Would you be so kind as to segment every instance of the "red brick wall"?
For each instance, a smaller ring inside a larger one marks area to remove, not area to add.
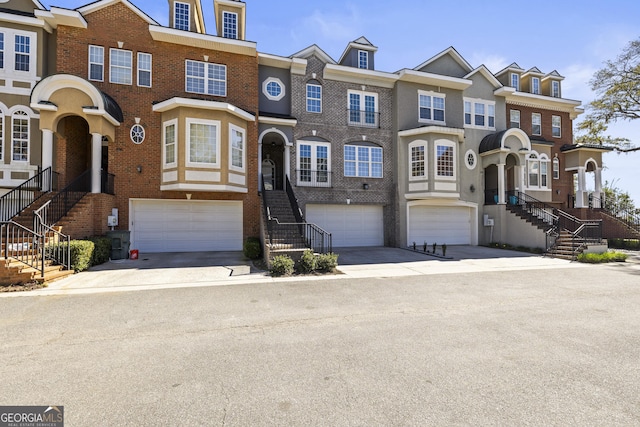
[[[186,199],[185,192],[160,192],[161,174],[161,114],[152,112],[153,104],[175,97],[196,98],[227,102],[254,114],[258,112],[258,69],[257,56],[248,56],[153,41],[148,30],[149,25],[121,2],[84,16],[89,28],[83,29],[58,26],[57,63],[57,72],[72,74],[88,79],[88,44],[100,45],[105,48],[104,82],[91,82],[115,99],[123,111],[124,121],[117,129],[115,140],[109,142],[108,153],[109,172],[115,175],[116,206],[120,213],[119,229],[127,229],[129,222],[129,198],[167,198]],[[258,132],[257,121],[247,123],[247,172],[248,194],[204,192],[200,193],[189,191],[194,199],[219,200],[242,200],[244,204],[244,237],[259,235],[257,183]],[[204,61],[204,55],[209,56],[209,63],[225,64],[227,68],[227,97],[218,97],[185,93],[185,59]],[[133,51],[133,85],[109,84],[109,48],[118,48],[118,42],[124,42],[123,49]],[[136,65],[138,52],[152,53],[152,88],[137,87]],[[129,132],[137,117],[146,131],[146,140],[137,146],[130,140]],[[136,166],[142,166],[142,173],[137,173]]]
[[[532,113],[541,113],[541,137],[554,144],[551,150],[551,160],[557,155],[560,162],[560,177],[558,180],[552,179],[552,163],[549,164],[549,176],[551,180],[553,198],[553,202],[558,203],[565,207],[567,206],[568,195],[573,193],[573,173],[564,171],[565,167],[564,156],[560,150],[563,145],[573,143],[573,123],[568,113],[517,105],[507,104],[506,108],[507,120],[510,116],[510,110],[519,110],[521,119],[520,128],[531,137],[532,131]],[[552,116],[561,116],[561,138],[552,137]]]
[[[105,194],[87,194],[69,213],[58,225],[62,227],[61,233],[68,235],[73,239],[81,239],[89,237],[103,235],[110,229],[107,226],[107,217],[112,214],[112,209],[115,205],[116,201],[114,196]]]

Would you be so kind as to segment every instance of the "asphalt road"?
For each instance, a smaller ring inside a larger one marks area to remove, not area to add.
[[[520,425],[635,426],[640,425],[640,271],[630,264],[581,268],[454,274],[372,279],[339,279],[79,295],[0,298],[0,405],[65,405],[66,426],[271,426],[379,426]]]

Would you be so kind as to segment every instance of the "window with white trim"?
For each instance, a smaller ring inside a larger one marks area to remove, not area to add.
[[[514,109],[510,110],[510,128],[520,128],[521,118],[519,110],[512,110]]]
[[[186,60],[185,70],[186,74],[186,92],[212,95],[226,97],[226,80],[227,70],[225,65],[213,64],[191,60]]]
[[[139,52],[137,55],[138,79],[137,84],[142,87],[152,87],[152,55],[148,53],[143,53]]]
[[[559,160],[556,156],[553,160],[553,179],[557,180],[558,179],[560,178],[560,167]]]
[[[349,125],[368,127],[378,127],[378,94],[374,93],[350,90],[348,92],[348,105],[349,117],[348,121]]]
[[[36,63],[37,33],[18,30],[7,28],[2,28],[0,32],[0,72],[13,73],[22,76],[27,75],[36,76]]]
[[[181,30],[190,31],[190,6],[188,3],[176,2],[174,4],[174,28]]]
[[[537,77],[532,77],[531,80],[531,93],[534,94],[540,94],[540,79]]]
[[[238,14],[231,12],[223,11],[223,38],[236,39],[238,38]]]
[[[132,51],[110,48],[110,74],[109,79],[110,83],[128,85],[132,84]]]
[[[470,170],[476,169],[475,168],[477,164],[477,156],[475,152],[471,149],[469,149],[465,154],[465,166]]]
[[[2,32],[0,32],[0,69],[4,69],[4,55],[5,51],[4,40],[4,33]]]
[[[31,39],[28,35],[15,34],[15,70],[20,71],[29,72],[31,63],[30,59],[31,55]]]
[[[534,151],[527,156],[527,176],[528,180],[527,185],[529,189],[548,189],[548,166],[549,160],[546,155],[539,155]]]
[[[204,167],[219,167],[220,151],[220,121],[197,119],[187,119],[186,123],[187,127],[187,166]]]
[[[541,134],[541,114],[539,113],[532,113],[532,135],[540,136]]]
[[[464,123],[466,127],[495,130],[495,102],[483,100],[464,98]]]
[[[138,124],[134,124],[130,130],[130,137],[132,141],[133,142],[138,145],[143,143],[142,142],[144,141],[146,133],[144,128],[142,125]]]
[[[553,115],[552,118],[552,136],[558,138],[562,137],[561,136],[561,117],[559,116]]]
[[[551,94],[552,97],[560,98],[560,83],[561,82],[553,80],[555,81],[552,81]]]
[[[312,141],[298,141],[297,146],[297,185],[302,186],[327,187],[331,187],[331,179],[330,144],[326,142]]]
[[[520,75],[516,73],[511,73],[511,87],[512,87],[517,91],[521,90],[520,89]]]
[[[25,111],[17,110],[12,115],[12,162],[29,162],[29,157],[30,123],[29,116]]]
[[[435,145],[435,166],[436,178],[455,179],[456,175],[455,162],[455,145],[449,142],[437,141]]]
[[[363,69],[368,69],[369,57],[369,52],[367,51],[359,50],[358,53],[358,68]]]
[[[321,113],[322,111],[322,86],[315,84],[310,83],[306,85],[306,112]]]
[[[104,81],[104,47],[101,46],[89,45],[89,80],[98,81]]]
[[[432,92],[419,91],[419,122],[437,123],[444,124],[445,122],[445,94]]]
[[[230,169],[236,171],[241,172],[245,172],[245,155],[246,151],[245,142],[245,130],[230,123],[229,127],[230,141]]]
[[[345,145],[344,150],[344,177],[360,177],[383,178],[383,152],[381,147],[353,145]]]
[[[427,154],[425,141],[415,141],[409,145],[409,160],[410,180],[423,180],[427,178]]]
[[[284,85],[280,79],[273,77],[268,77],[263,83],[262,87],[263,93],[267,99],[274,101],[278,101],[282,99],[286,94],[286,90]]]
[[[168,168],[177,166],[177,131],[178,123],[177,119],[174,119],[163,123],[163,163],[165,168]]]

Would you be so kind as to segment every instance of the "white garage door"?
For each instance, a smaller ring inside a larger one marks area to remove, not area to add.
[[[132,249],[137,249],[141,252],[186,252],[209,251],[242,250],[243,228],[243,207],[241,201],[199,201],[177,200],[132,200],[132,234]]]
[[[471,231],[472,209],[465,207],[454,206],[452,207],[430,206],[411,206],[409,210],[408,235],[407,239],[409,246],[414,242],[419,245],[423,244],[425,241],[429,244],[435,243],[440,244],[471,244]]]
[[[384,234],[383,207],[372,205],[308,205],[306,207],[306,221],[317,225],[326,231],[332,233],[332,243],[334,247],[380,246],[384,246]]]

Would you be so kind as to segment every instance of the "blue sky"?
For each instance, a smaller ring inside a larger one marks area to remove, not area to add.
[[[457,2],[413,0],[396,1],[368,0],[325,0],[318,2],[287,0],[247,0],[247,39],[258,42],[259,52],[288,56],[315,43],[337,60],[349,42],[363,35],[379,48],[376,58],[376,69],[391,72],[404,68],[413,68],[451,45],[474,67],[484,64],[494,73],[515,61],[526,70],[536,65],[543,72],[557,71],[566,78],[563,83],[563,97],[580,100],[586,105],[594,96],[588,84],[595,71],[608,59],[613,59],[629,41],[640,37],[640,2],[629,0],[540,1],[519,3],[512,0],[461,0]],[[636,204],[640,206],[640,186],[635,168],[640,161],[640,151],[630,154],[609,154],[604,156],[605,170],[603,179],[630,193]],[[134,4],[161,24],[166,25],[168,20],[168,2],[164,0],[132,0]],[[640,145],[640,121],[619,123],[610,127],[611,134],[630,138],[635,145]],[[207,33],[215,33],[213,14],[213,0],[202,0]],[[91,2],[80,0],[55,0],[42,2],[46,7],[57,6],[73,9]]]

